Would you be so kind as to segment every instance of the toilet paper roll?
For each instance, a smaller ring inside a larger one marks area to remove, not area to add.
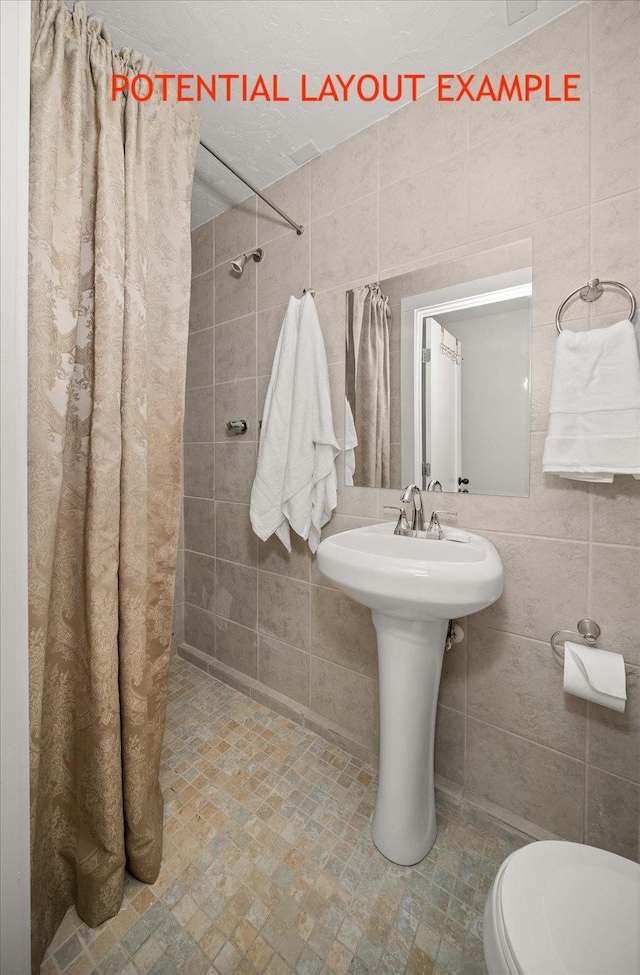
[[[620,654],[574,643],[566,642],[564,660],[564,691],[584,699],[619,712],[624,712],[627,697],[625,665],[623,658]]]

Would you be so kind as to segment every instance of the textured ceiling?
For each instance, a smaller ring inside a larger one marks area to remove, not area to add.
[[[461,71],[509,45],[575,5],[580,0],[539,0],[537,11],[508,27],[505,0],[252,0],[86,0],[87,10],[101,18],[116,47],[132,47],[151,56],[160,70],[208,75],[215,73],[279,75],[281,91],[292,98],[287,104],[200,101],[201,137],[262,189],[297,167],[288,155],[311,139],[322,152],[391,112],[386,102],[304,103],[298,99],[300,74],[307,73],[310,90],[316,90],[327,73],[427,73],[426,91],[438,73]],[[248,190],[200,147],[198,152],[191,221],[195,227],[249,195]]]

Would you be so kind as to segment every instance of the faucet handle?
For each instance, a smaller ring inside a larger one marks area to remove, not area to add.
[[[399,512],[399,516],[394,530],[394,534],[400,534],[406,532],[409,528],[409,524],[406,515],[406,510],[402,507],[391,505],[384,505],[384,510],[393,510]]]
[[[457,512],[443,510],[437,511],[432,512],[427,530],[427,534],[434,535],[440,539],[444,538],[444,534],[439,519],[438,515],[447,515],[457,517]]]

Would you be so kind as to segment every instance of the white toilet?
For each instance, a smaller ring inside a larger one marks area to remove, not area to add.
[[[518,850],[503,862],[488,894],[484,914],[484,952],[489,975],[638,975],[640,971],[640,865],[617,855],[581,844],[559,841],[539,841]]]

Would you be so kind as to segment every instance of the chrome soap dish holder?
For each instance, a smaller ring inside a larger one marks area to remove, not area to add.
[[[601,627],[593,620],[585,618],[577,622],[577,632],[566,630],[559,630],[553,633],[550,639],[551,649],[558,664],[564,668],[564,656],[565,650],[564,645],[567,641],[580,643],[584,645],[596,647],[597,641],[601,633]],[[625,672],[628,678],[636,675],[636,668],[625,663]]]

